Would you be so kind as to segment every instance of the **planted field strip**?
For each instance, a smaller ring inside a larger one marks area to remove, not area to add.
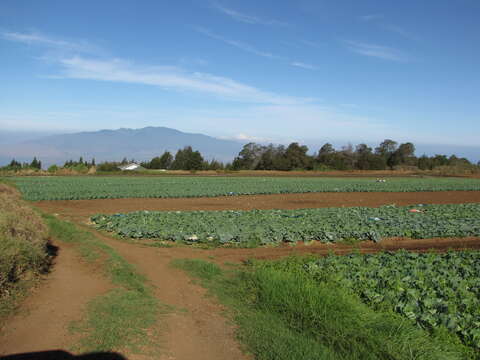
[[[431,330],[442,327],[458,335],[465,344],[480,351],[480,252],[476,251],[467,252],[427,253],[422,254],[400,251],[393,253],[381,253],[373,255],[352,254],[345,256],[327,256],[305,264],[303,268],[313,277],[320,282],[324,281],[333,282],[356,292],[364,302],[376,308],[382,309],[386,307],[416,322],[422,327]],[[283,266],[279,263],[271,266]]]
[[[129,176],[125,177],[73,176],[71,177],[23,177],[11,178],[22,192],[25,199],[34,201],[47,200],[103,199],[110,198],[164,198],[230,196],[239,195],[323,192],[377,192],[381,191],[396,192],[466,190],[469,191],[480,191],[480,179],[450,178],[391,178],[383,182],[378,182],[372,178],[310,178],[306,177],[292,178],[258,177],[138,177]]]
[[[274,243],[318,240],[324,242],[333,242],[350,239],[379,241],[386,237],[401,237],[420,238],[480,236],[480,204],[458,204],[456,205],[428,205],[413,207],[384,206],[379,208],[360,207],[289,210],[218,211],[168,212],[156,212],[142,211],[125,214],[97,215],[91,218],[98,228],[114,232],[124,237],[139,238],[153,238],[163,240],[211,243],[236,243],[242,245],[256,245]]]

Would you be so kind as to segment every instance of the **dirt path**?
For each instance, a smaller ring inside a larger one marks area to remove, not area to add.
[[[431,204],[480,203],[480,191],[440,191],[438,192],[368,192],[334,193],[279,194],[271,195],[257,195],[222,197],[188,198],[169,198],[163,199],[149,198],[78,200],[39,201],[33,204],[46,211],[52,213],[58,213],[71,218],[87,217],[99,213],[112,214],[110,213],[128,212],[140,210],[169,210],[173,211],[184,210],[240,210],[263,209],[288,209],[361,206],[377,207],[382,205],[395,204],[402,206],[422,203]]]
[[[0,356],[9,354],[60,349],[68,349],[75,343],[75,336],[71,335],[68,329],[71,322],[81,319],[86,304],[95,297],[103,294],[111,288],[109,282],[90,265],[81,261],[77,252],[71,246],[62,243],[59,247],[58,255],[55,259],[53,269],[46,279],[31,293],[21,306],[16,315],[6,320],[5,324],[0,330]]]
[[[249,359],[249,357],[243,354],[234,336],[234,326],[228,323],[222,314],[223,308],[213,299],[206,296],[206,290],[202,287],[193,283],[185,273],[172,267],[170,262],[176,258],[198,257],[196,251],[170,251],[166,252],[159,249],[120,242],[96,232],[97,236],[112,247],[130,263],[135,265],[149,280],[154,287],[156,296],[162,303],[173,307],[172,312],[162,320],[166,321],[165,342],[164,346],[166,354],[161,357],[162,360],[222,360],[227,359],[232,360]]]

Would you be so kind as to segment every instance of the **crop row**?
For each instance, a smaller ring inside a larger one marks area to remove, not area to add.
[[[480,180],[476,179],[448,178],[391,178],[382,183],[370,178],[312,178],[304,177],[298,178],[290,177],[286,178],[264,177],[136,177],[132,176],[121,177],[79,176],[77,177],[18,177],[13,179],[27,200],[63,200],[86,199],[119,198],[164,198],[264,194],[327,192],[369,192],[378,191],[401,192],[427,191],[468,190],[480,191]]]
[[[401,251],[394,253],[383,253],[372,255],[353,254],[346,256],[328,256],[305,264],[304,269],[318,281],[331,281],[354,291],[364,302],[377,309],[388,308],[414,321],[422,327],[430,330],[445,328],[458,335],[465,344],[480,350],[480,252],[451,252],[443,254],[429,253],[420,254]]]
[[[480,204],[460,204],[458,205],[425,205],[414,207],[385,206],[378,208],[369,208],[365,207],[288,210],[218,211],[156,212],[142,211],[125,214],[105,215],[97,215],[91,218],[98,228],[114,232],[123,237],[138,238],[151,238],[175,241],[233,243],[247,245],[318,240],[324,242],[332,242],[351,239],[380,241],[384,237],[401,237],[422,238],[480,236]]]

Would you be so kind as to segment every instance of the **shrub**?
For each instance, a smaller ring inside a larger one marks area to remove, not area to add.
[[[50,173],[56,173],[58,169],[58,166],[56,165],[51,165],[48,169],[47,171]]]

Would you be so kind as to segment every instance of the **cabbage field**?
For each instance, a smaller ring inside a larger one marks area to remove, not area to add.
[[[14,181],[22,193],[25,199],[34,201],[43,200],[105,199],[112,198],[166,198],[216,196],[226,196],[260,194],[300,193],[319,192],[373,192],[378,191],[401,192],[429,191],[468,190],[480,191],[480,179],[450,178],[390,178],[383,182],[378,182],[373,178],[331,178],[309,177],[203,177],[192,176],[180,177],[115,176],[73,176],[57,177],[50,177],[15,177],[10,179]]]
[[[442,327],[455,334],[467,345],[480,351],[480,251],[451,252],[442,254],[432,253],[421,254],[400,251],[393,253],[381,253],[373,255],[352,254],[345,256],[329,256],[305,263],[302,268],[318,281],[332,281],[355,292],[367,304],[377,309],[388,308],[415,322],[421,327],[432,330]],[[286,266],[280,262],[269,266]]]
[[[350,239],[379,241],[386,237],[399,237],[422,238],[480,236],[480,204],[458,204],[454,205],[423,205],[399,207],[393,205],[376,208],[361,207],[290,210],[215,211],[140,211],[126,214],[98,215],[91,218],[98,228],[113,232],[123,237],[138,238],[153,238],[163,240],[206,243],[217,242],[221,244],[232,243],[243,245],[253,244],[260,245],[274,243],[318,240],[324,242],[333,242]]]

